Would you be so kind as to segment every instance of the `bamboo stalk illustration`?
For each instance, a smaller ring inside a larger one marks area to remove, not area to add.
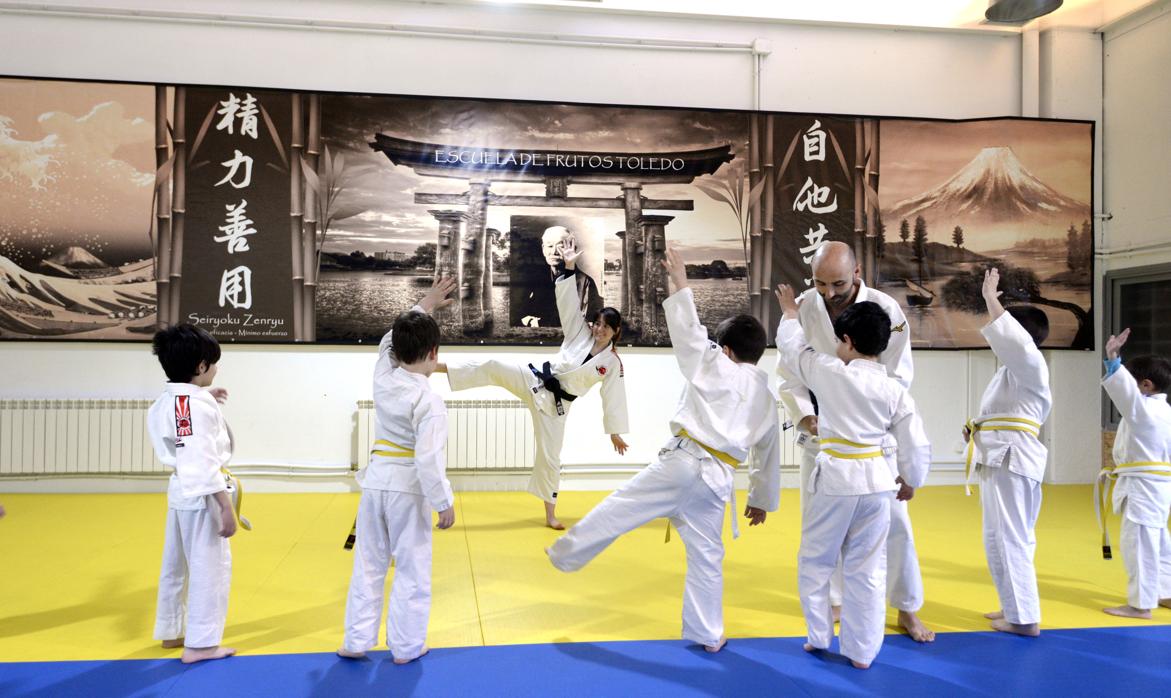
[[[749,266],[750,302],[750,314],[760,318],[761,298],[761,277],[763,254],[761,239],[761,225],[758,201],[751,201],[748,206],[749,212],[751,262]],[[750,116],[749,161],[748,179],[750,189],[754,189],[761,181],[760,164],[760,115],[753,112]]]
[[[303,119],[301,95],[294,92],[291,96],[291,115],[290,153],[288,158],[290,190],[290,236],[293,294],[293,340],[302,341],[305,337],[303,318],[304,289],[303,232],[303,218],[302,207],[303,197],[302,176]]]
[[[760,282],[760,312],[757,316],[766,328],[770,325],[770,312],[773,306],[769,301],[769,288],[771,283],[774,241],[775,237],[774,224],[774,201],[775,189],[774,144],[775,115],[769,113],[765,118],[765,126],[763,156],[763,200],[762,235],[764,244],[763,257],[763,265]]]
[[[170,291],[171,236],[169,188],[172,159],[169,153],[166,87],[158,84],[155,89],[155,141],[156,171],[155,194],[156,238],[157,242],[155,271],[156,283],[156,323],[161,329],[171,322]]]
[[[319,213],[318,198],[312,185],[305,188],[305,216],[303,232],[303,242],[305,270],[305,300],[303,301],[305,337],[306,341],[316,341],[316,298],[320,259],[320,246],[318,242],[318,219]],[[308,134],[306,154],[306,161],[303,167],[306,183],[310,183],[309,174],[317,171],[321,146],[321,105],[320,94],[309,94],[308,123]]]
[[[178,322],[180,318],[180,299],[183,245],[185,231],[187,155],[186,128],[186,87],[176,86],[175,91],[172,141],[174,146],[172,225],[172,261],[170,270],[172,277],[170,307],[171,317],[169,322]]]

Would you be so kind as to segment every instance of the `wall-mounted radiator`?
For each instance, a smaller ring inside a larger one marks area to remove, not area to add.
[[[0,400],[0,475],[60,476],[77,475],[160,475],[169,472],[155,457],[146,431],[145,414],[152,400],[81,400]]]

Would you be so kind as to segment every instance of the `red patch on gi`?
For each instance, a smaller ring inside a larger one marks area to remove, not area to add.
[[[191,396],[184,395],[180,395],[176,397],[175,407],[176,435],[179,437],[191,436],[193,433],[189,401]]]
[[[606,368],[603,366],[598,366],[596,369],[599,375],[605,376],[606,372]]]

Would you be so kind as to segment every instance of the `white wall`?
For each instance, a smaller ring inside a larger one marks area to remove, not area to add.
[[[747,52],[492,42],[433,36],[406,37],[381,31],[347,31],[261,26],[243,17],[235,25],[0,12],[0,74],[353,91],[734,108],[753,107],[752,56]],[[672,40],[716,40],[742,46],[765,38],[773,51],[763,62],[761,106],[766,109],[955,118],[1021,114],[1022,107],[1021,38],[997,33],[907,31],[586,14],[489,6],[478,8],[349,0],[342,2],[249,2],[249,13],[387,24],[529,32],[531,37],[580,35]],[[350,462],[350,421],[355,400],[367,398],[374,351],[361,347],[227,347],[218,380],[234,394],[227,409],[240,443],[240,462],[341,464]],[[161,375],[145,345],[0,343],[0,397],[151,397],[160,389]],[[623,349],[632,418],[631,451],[624,460],[613,454],[600,427],[600,408],[596,392],[575,403],[565,453],[566,464],[646,463],[667,435],[666,423],[681,385],[671,356],[660,349]],[[941,466],[956,468],[959,427],[974,410],[995,364],[989,352],[918,352],[915,397],[922,406]],[[1069,387],[1071,405],[1084,398],[1093,410],[1063,409],[1051,476],[1058,481],[1087,481],[1098,468],[1080,443],[1097,430],[1096,391],[1084,396],[1085,357],[1053,355],[1054,383]],[[1042,115],[1093,119],[1100,110],[1100,97],[1077,98],[1061,65],[1096,65],[1097,47],[1082,38],[1052,41],[1040,56],[1055,96]],[[240,4],[218,0],[164,3],[128,0],[118,6],[234,13]],[[533,353],[452,349],[445,352],[450,360],[472,355],[530,361]],[[446,392],[446,380],[434,378],[436,389]],[[1065,442],[1066,433],[1085,437]],[[761,365],[773,365],[771,351]]]

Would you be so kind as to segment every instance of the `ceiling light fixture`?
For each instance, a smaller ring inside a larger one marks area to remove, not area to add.
[[[1062,6],[1064,0],[992,0],[985,14],[985,18],[990,22],[1010,24],[1024,23],[1055,11]]]

